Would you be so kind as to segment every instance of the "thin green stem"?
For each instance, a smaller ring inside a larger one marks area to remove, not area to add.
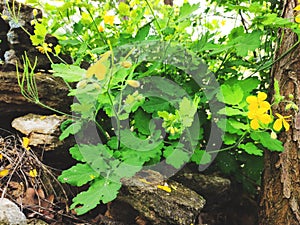
[[[112,47],[110,42],[108,40],[108,44],[111,52],[111,67],[109,73],[108,89],[107,93],[108,93],[109,100],[113,111],[116,118],[116,123],[118,131],[117,130],[119,139],[118,140],[118,145],[117,147],[119,150],[120,146],[120,120],[117,112],[114,106],[113,99],[112,101],[111,86],[110,88],[113,75],[112,70],[113,72],[114,64],[114,56]]]
[[[231,146],[224,148],[216,150],[205,150],[209,153],[216,153],[230,150],[235,148],[241,143],[248,132],[245,132],[235,144]]]
[[[253,73],[250,75],[254,75],[256,73],[266,69],[270,67],[282,59],[287,55],[296,47],[300,44],[300,40],[299,40],[285,52],[281,55],[275,60],[271,63],[260,68],[259,68]]]
[[[152,15],[153,16],[156,23],[159,29],[158,31],[162,38],[163,36],[163,35],[161,31],[162,30],[160,25],[154,12],[148,0],[145,0],[147,5],[149,8]]]

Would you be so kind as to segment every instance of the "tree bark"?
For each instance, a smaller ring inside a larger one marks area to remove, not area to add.
[[[300,225],[300,212],[299,208],[300,198],[300,183],[299,168],[300,156],[299,152],[300,142],[300,113],[294,115],[291,124],[291,129],[287,132],[283,132],[279,135],[279,139],[284,143],[284,151],[279,154],[274,152],[266,151],[264,156],[265,166],[263,175],[259,217],[261,225],[281,224],[288,225]],[[280,29],[279,36],[283,35],[283,39],[275,54],[275,59],[288,52],[284,57],[274,64],[271,73],[273,84],[276,79],[279,83],[280,93],[287,98],[291,93],[295,98],[295,102],[299,107],[300,87],[300,46],[292,47],[297,41],[297,35],[288,29]],[[297,4],[297,0],[287,0],[283,6],[283,18],[295,18],[294,9]],[[285,110],[283,104],[273,107],[273,113],[277,112],[284,116],[291,113]],[[269,90],[274,90],[272,84]]]

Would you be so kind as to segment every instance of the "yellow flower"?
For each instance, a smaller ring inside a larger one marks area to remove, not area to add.
[[[270,109],[270,105],[269,102],[265,101],[267,98],[267,94],[263,92],[259,92],[257,96],[248,96],[246,99],[247,103],[249,104],[248,109],[251,111],[255,111],[259,108],[264,109],[265,111],[265,112]]]
[[[275,113],[278,118],[279,119],[276,119],[273,125],[274,130],[279,131],[282,129],[282,124],[287,132],[288,131],[290,127],[290,126],[286,119],[287,118],[292,117],[290,116],[283,116],[277,113]]]
[[[259,92],[257,96],[249,96],[245,99],[249,105],[248,107],[249,111],[248,113],[248,117],[251,121],[250,123],[250,127],[255,130],[259,129],[261,123],[264,124],[268,124],[272,121],[272,117],[266,112],[271,108],[269,102],[265,101],[267,98],[267,94],[263,92]]]
[[[104,18],[104,22],[105,24],[109,24],[109,25],[113,26],[114,22],[114,20],[115,16],[111,15],[105,15]]]
[[[52,48],[51,50],[50,46],[51,48],[51,44],[43,43],[43,45],[41,46],[37,46],[36,49],[43,54],[45,54],[45,52],[52,52]]]
[[[269,124],[272,120],[271,116],[270,115],[265,113],[265,109],[258,109],[254,111],[249,111],[248,114],[248,118],[251,119],[250,126],[252,129],[257,130],[259,127],[260,129],[260,123],[267,124]]]

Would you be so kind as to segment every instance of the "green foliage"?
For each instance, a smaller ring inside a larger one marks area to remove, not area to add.
[[[36,20],[34,32],[31,36],[32,43],[48,56],[61,51],[72,56],[74,62],[71,66],[64,63],[52,64],[53,76],[62,78],[66,83],[70,83],[70,96],[74,96],[74,102],[71,106],[72,115],[62,126],[60,141],[74,134],[79,143],[70,148],[70,153],[79,163],[61,173],[59,181],[77,186],[87,185],[89,188],[76,196],[71,206],[80,216],[102,203],[106,203],[115,199],[121,186],[121,178],[131,177],[145,166],[155,165],[163,161],[179,170],[187,162],[205,165],[210,164],[214,154],[219,153],[215,164],[223,173],[231,175],[244,184],[247,190],[254,190],[253,183],[259,185],[262,168],[262,156],[264,151],[283,151],[283,144],[270,136],[277,131],[272,124],[276,121],[270,107],[259,114],[248,101],[258,98],[258,93],[267,91],[269,87],[269,70],[273,63],[274,43],[278,42],[276,32],[279,27],[290,28],[299,33],[299,25],[281,17],[274,5],[260,1],[240,1],[244,4],[238,4],[234,1],[213,0],[207,5],[203,5],[204,11],[199,12],[200,4],[190,4],[186,2],[181,6],[169,6],[158,0],[118,2],[110,1],[65,1],[61,6],[55,7],[47,3],[44,6],[46,17],[40,22]],[[26,88],[26,82],[35,86],[33,75],[29,70],[29,63],[26,59],[24,78],[19,77],[19,83],[23,94],[39,103],[36,89]],[[217,124],[217,130],[222,133],[223,145],[212,149],[207,149],[209,133],[213,123]],[[288,103],[294,111],[296,107],[291,98],[287,101],[280,95],[278,83],[274,82],[275,104]],[[59,46],[53,53],[45,41],[45,37],[48,32],[56,36],[59,41]],[[201,67],[199,56],[208,66],[213,73],[217,81],[212,80],[206,69]],[[86,135],[86,130],[91,130],[91,123],[96,126],[95,133],[99,133],[98,137]],[[120,47],[130,44],[143,47],[124,50]],[[227,33],[221,32],[222,28],[228,30],[227,24],[237,24]],[[137,60],[145,56],[143,50],[152,57],[151,60]],[[166,48],[162,50],[155,40],[165,44]],[[219,17],[212,20],[206,19],[212,14]],[[86,62],[91,65],[87,70],[82,67]],[[214,4],[220,6],[221,12],[215,10]],[[223,15],[231,11],[231,16]],[[176,46],[184,46],[184,51]]]

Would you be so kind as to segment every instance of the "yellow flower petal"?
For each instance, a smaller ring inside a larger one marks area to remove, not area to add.
[[[248,96],[246,99],[247,103],[251,104],[252,103],[257,103],[257,97],[253,96]]]
[[[267,99],[267,94],[263,92],[259,92],[257,96],[258,101],[263,101]]]
[[[267,114],[264,114],[259,116],[259,121],[260,121],[265,124],[269,124],[272,120],[271,116]]]
[[[113,26],[114,22],[114,20],[115,16],[111,15],[105,15],[104,18],[104,22],[105,24],[109,24],[109,25]]]
[[[293,9],[296,11],[300,11],[300,5],[298,5]]]
[[[261,101],[263,102],[260,102],[259,107],[260,105],[260,108],[264,109],[266,111],[270,109],[271,107],[269,103],[270,102],[265,101]]]
[[[31,149],[30,148],[29,146],[30,142],[29,138],[25,137],[23,137],[22,140],[22,146],[27,150]]]
[[[159,185],[157,185],[157,188],[161,189],[169,193],[171,192],[171,188],[167,186]]]
[[[3,158],[3,156],[0,152],[0,162]]]
[[[257,119],[253,119],[250,123],[250,127],[255,130],[259,129],[260,126],[258,120]]]
[[[248,114],[248,118],[251,119],[251,120],[256,118],[256,113],[253,111],[249,111]]]
[[[37,176],[37,172],[36,169],[31,170],[29,172],[29,176],[34,178],[35,177]]]
[[[281,119],[277,119],[274,123],[273,125],[273,129],[276,131],[280,131],[282,127],[282,120]]]
[[[290,127],[289,123],[284,119],[282,121],[284,127],[286,131],[288,131]]]
[[[257,111],[258,109],[259,108],[257,103],[251,103],[250,105],[249,103],[248,110],[251,111]]]

